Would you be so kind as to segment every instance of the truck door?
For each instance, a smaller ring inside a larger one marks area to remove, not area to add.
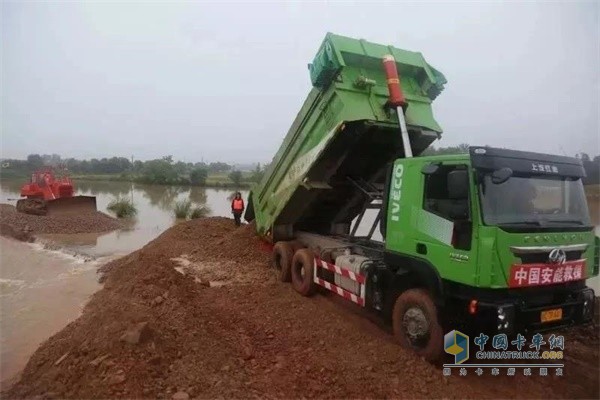
[[[415,228],[416,251],[421,257],[425,256],[437,269],[441,278],[464,283],[472,283],[475,271],[476,257],[472,246],[475,226],[473,222],[471,181],[469,168],[466,164],[456,163],[427,165],[423,170],[422,179],[422,197],[421,208],[417,211],[418,217],[414,220]]]

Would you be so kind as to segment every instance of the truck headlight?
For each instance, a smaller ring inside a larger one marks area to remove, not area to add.
[[[512,328],[514,316],[514,309],[510,306],[502,306],[497,308],[497,328],[499,332],[511,332]]]
[[[590,289],[588,290],[583,291],[583,307],[582,316],[584,320],[588,320],[592,319],[593,315],[594,307],[594,291]]]

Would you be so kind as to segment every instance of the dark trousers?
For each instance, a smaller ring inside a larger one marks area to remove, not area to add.
[[[234,211],[233,213],[235,221],[236,226],[240,226],[241,225],[241,221],[242,211]]]

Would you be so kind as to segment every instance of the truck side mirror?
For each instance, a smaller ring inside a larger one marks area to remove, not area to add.
[[[513,173],[512,169],[507,167],[502,168],[494,171],[491,176],[491,180],[493,184],[501,184],[505,182],[511,177]]]
[[[424,175],[432,175],[436,173],[439,169],[439,164],[430,163],[425,165],[424,165],[421,171]]]

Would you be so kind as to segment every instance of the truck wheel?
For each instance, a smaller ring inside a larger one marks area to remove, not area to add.
[[[275,269],[278,275],[279,281],[284,282],[290,282],[291,278],[290,265],[291,267],[292,260],[294,253],[291,245],[287,242],[279,241],[281,242],[277,242],[273,248],[272,255],[272,265]]]
[[[301,249],[305,248],[305,246],[300,242],[296,240],[292,240],[294,241],[289,242],[292,248],[294,253]]]
[[[310,296],[314,294],[318,286],[313,282],[314,258],[313,253],[307,249],[299,249],[294,255],[291,266],[292,286],[297,292],[304,296]]]
[[[443,332],[437,316],[437,309],[431,297],[428,292],[422,289],[409,289],[401,294],[396,301],[393,310],[392,318],[394,335],[402,347],[412,350],[430,362],[435,361],[442,355],[443,349]]]

